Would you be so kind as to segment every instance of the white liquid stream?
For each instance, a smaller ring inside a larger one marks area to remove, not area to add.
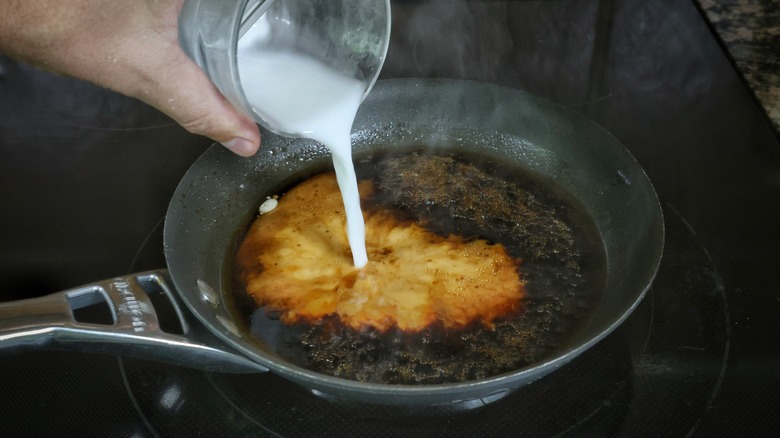
[[[347,234],[353,257],[353,264],[360,269],[368,262],[365,244],[365,226],[361,209],[356,176],[352,159],[351,128],[364,91],[364,83],[340,74],[314,59],[299,55],[259,50],[250,44],[251,39],[245,37],[238,45],[238,67],[244,92],[253,109],[265,119],[282,131],[315,140],[325,145],[331,151],[333,162],[347,217]]]

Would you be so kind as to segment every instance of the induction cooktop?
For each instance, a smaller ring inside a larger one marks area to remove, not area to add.
[[[656,281],[634,314],[611,335],[561,369],[495,402],[451,409],[409,411],[334,404],[272,374],[240,375],[210,373],[141,360],[86,353],[26,349],[0,352],[0,433],[5,436],[79,435],[88,436],[694,436],[768,434],[774,427],[780,387],[780,289],[772,279],[780,263],[777,247],[780,218],[780,146],[774,132],[692,2],[680,0],[550,1],[420,1],[393,1],[392,40],[381,78],[438,77],[475,80],[528,91],[584,114],[618,137],[644,167],[659,195],[666,222],[666,247]],[[211,142],[191,135],[154,110],[137,101],[77,81],[48,74],[0,56],[0,300],[12,300],[43,295],[112,276],[163,267],[162,221],[174,188],[190,164]]]

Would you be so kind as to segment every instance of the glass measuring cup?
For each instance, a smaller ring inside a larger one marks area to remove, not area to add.
[[[295,136],[300,133],[284,131],[272,118],[255,110],[247,98],[242,80],[251,80],[241,77],[238,65],[239,40],[243,44],[249,42],[256,48],[271,52],[292,53],[313,59],[340,74],[358,81],[364,86],[363,99],[367,95],[377,78],[384,62],[390,35],[390,5],[388,0],[186,0],[179,17],[179,40],[184,51],[202,68],[225,97],[237,107],[249,114],[262,126],[276,133]],[[273,87],[273,83],[262,85]]]

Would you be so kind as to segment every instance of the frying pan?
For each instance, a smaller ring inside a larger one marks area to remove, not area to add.
[[[241,330],[228,300],[227,279],[232,276],[230,258],[240,232],[247,227],[259,202],[316,168],[326,167],[331,157],[327,149],[311,141],[265,134],[262,152],[250,159],[238,158],[217,144],[204,153],[183,177],[171,201],[165,221],[164,242],[168,269],[116,278],[44,297],[0,304],[0,348],[41,347],[95,351],[146,358],[218,372],[272,372],[308,388],[317,395],[354,402],[390,405],[436,405],[475,400],[490,402],[559,368],[614,330],[638,304],[653,281],[662,254],[664,233],[661,207],[647,175],[620,142],[597,125],[579,115],[533,95],[488,84],[455,80],[400,79],[380,81],[361,107],[352,129],[355,154],[381,148],[424,145],[435,152],[454,147],[508,163],[550,182],[579,201],[595,223],[606,253],[605,289],[591,316],[562,348],[541,361],[505,374],[468,382],[433,385],[395,385],[358,382],[324,375],[291,364]],[[79,317],[87,309],[108,307],[107,322]]]

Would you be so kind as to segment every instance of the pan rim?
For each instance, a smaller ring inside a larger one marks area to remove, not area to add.
[[[532,99],[535,104],[545,106],[566,114],[568,118],[596,129],[607,142],[617,146],[635,168],[635,175],[644,179],[641,183],[649,189],[647,203],[650,209],[656,211],[659,228],[652,237],[655,252],[650,257],[653,261],[644,268],[648,274],[641,280],[643,286],[626,308],[609,324],[585,342],[574,347],[557,351],[554,356],[516,370],[472,381],[435,384],[421,384],[417,385],[362,382],[328,375],[309,370],[279,359],[264,351],[252,347],[249,342],[214,323],[213,319],[204,314],[204,308],[194,299],[195,295],[179,292],[194,288],[173,270],[182,263],[171,260],[177,256],[169,240],[174,232],[172,228],[177,223],[171,212],[177,202],[181,202],[181,190],[187,190],[188,175],[182,180],[171,202],[165,225],[165,250],[173,281],[177,291],[189,310],[214,334],[241,354],[283,376],[309,384],[313,389],[343,387],[354,393],[389,396],[422,396],[450,394],[455,390],[471,391],[476,389],[509,386],[520,381],[525,384],[543,376],[567,363],[614,331],[629,316],[642,300],[652,285],[661,262],[664,244],[665,229],[660,201],[645,171],[631,153],[613,135],[591,120],[570,109],[563,107],[548,100],[523,91],[480,82],[452,79],[390,79],[378,81],[365,104],[372,105],[372,100],[379,102],[398,88],[409,90],[413,94],[434,88],[442,90],[468,88],[473,93],[483,93],[496,96],[500,99],[510,101],[514,99]],[[202,160],[236,160],[219,145],[214,144],[193,166],[194,170]],[[359,129],[353,128],[353,137]]]

